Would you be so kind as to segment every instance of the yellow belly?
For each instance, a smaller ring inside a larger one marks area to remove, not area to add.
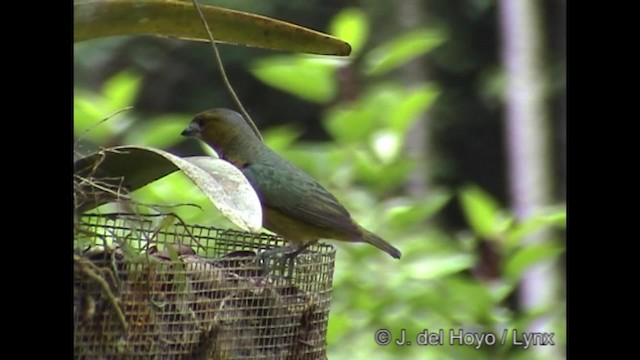
[[[263,226],[267,229],[281,236],[290,243],[297,246],[300,246],[312,241],[320,239],[331,239],[343,241],[357,241],[358,239],[349,234],[345,234],[334,230],[320,227],[299,221],[267,207],[263,207],[263,215],[264,219]]]

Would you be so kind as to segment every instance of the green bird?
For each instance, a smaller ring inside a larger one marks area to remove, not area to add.
[[[241,170],[253,187],[261,200],[263,215],[263,227],[282,236],[295,250],[295,255],[320,239],[330,239],[349,242],[361,242],[368,243],[386,252],[394,258],[400,259],[401,252],[382,238],[355,223],[346,209],[333,195],[308,174],[286,160],[266,146],[256,135],[248,124],[239,113],[227,109],[219,108],[198,113],[181,135],[199,138],[215,150],[221,158],[231,163]]]

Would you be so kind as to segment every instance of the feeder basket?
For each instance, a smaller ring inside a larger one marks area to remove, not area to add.
[[[274,236],[180,224],[166,226],[166,217],[143,217],[139,215],[112,214],[108,215],[84,215],[76,228],[74,247],[74,351],[76,359],[276,359],[326,359],[325,343],[330,305],[335,255],[335,247],[324,244],[315,244],[296,258],[291,277],[287,276],[289,263],[277,256],[261,261],[257,255],[264,250],[284,246],[282,239]]]

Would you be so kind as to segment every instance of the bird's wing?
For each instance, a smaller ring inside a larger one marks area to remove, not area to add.
[[[242,169],[242,170],[261,198],[263,204],[284,214],[294,219],[321,227],[354,234],[358,233],[357,227],[353,222],[347,210],[340,204],[336,198],[312,178],[301,170],[292,166],[288,166],[284,168],[258,164],[252,164]]]

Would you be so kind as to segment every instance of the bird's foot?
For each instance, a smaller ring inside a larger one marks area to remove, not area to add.
[[[280,257],[284,260],[278,268],[281,275],[284,275],[285,268],[287,268],[287,274],[286,279],[291,280],[293,276],[293,272],[295,264],[295,258],[307,248],[307,246],[300,247],[286,246],[265,250],[257,255],[261,263],[263,272],[267,277],[270,271],[269,266],[271,258]]]

